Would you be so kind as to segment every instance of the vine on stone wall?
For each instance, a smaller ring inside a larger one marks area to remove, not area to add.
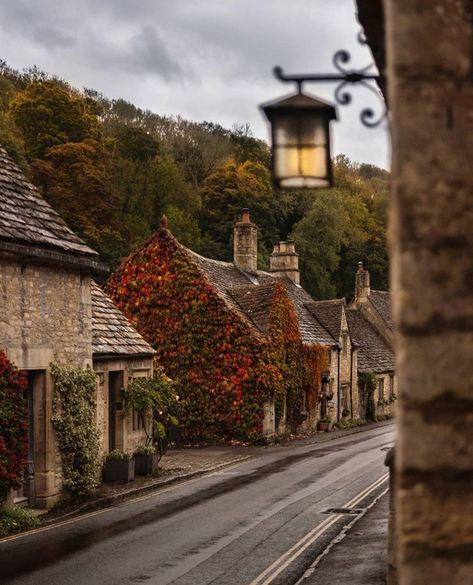
[[[4,352],[0,350],[0,501],[5,498],[7,491],[11,488],[19,487],[23,471],[27,465],[28,445],[28,416],[26,398],[27,383],[26,374],[17,369],[8,359]]]
[[[91,369],[76,367],[62,367],[56,364],[51,364],[51,370],[55,383],[53,403],[53,423],[61,456],[64,478],[63,486],[71,494],[75,496],[84,496],[90,494],[98,484],[99,474],[99,434],[95,423],[96,395],[96,375]]]

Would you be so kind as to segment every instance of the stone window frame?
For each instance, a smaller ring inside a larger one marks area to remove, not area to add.
[[[384,378],[383,376],[378,378],[378,400],[380,401],[384,400],[385,396],[384,397],[385,389]]]

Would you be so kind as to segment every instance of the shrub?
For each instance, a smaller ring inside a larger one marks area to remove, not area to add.
[[[99,469],[99,435],[95,422],[95,411],[96,377],[93,371],[88,368],[84,369],[79,367],[61,367],[52,363],[51,370],[55,380],[55,386],[53,404],[53,424],[55,429],[62,462],[64,477],[64,487],[71,495],[82,496],[90,494],[98,485]]]
[[[106,460],[125,460],[130,458],[130,455],[118,449],[115,449],[111,451],[106,455]]]
[[[27,464],[28,444],[28,416],[26,398],[27,383],[26,374],[19,371],[15,366],[11,364],[4,352],[0,351],[0,500],[4,499],[9,489],[20,486],[23,471]]]
[[[4,536],[8,534],[32,529],[39,525],[39,521],[32,511],[26,508],[22,508],[14,506],[5,506],[0,508],[0,535]]]

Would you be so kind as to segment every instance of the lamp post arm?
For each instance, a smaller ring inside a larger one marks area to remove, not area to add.
[[[334,67],[337,69],[337,73],[321,74],[286,74],[280,66],[274,67],[273,72],[276,78],[282,82],[287,83],[296,83],[300,94],[302,91],[302,85],[307,82],[324,83],[337,83],[334,93],[336,102],[341,105],[349,105],[352,101],[352,96],[350,91],[346,86],[359,84],[373,92],[378,98],[382,105],[382,112],[377,116],[372,108],[364,108],[360,114],[360,119],[363,124],[368,127],[377,127],[387,116],[387,111],[382,94],[374,87],[369,83],[370,81],[381,82],[384,80],[384,76],[371,71],[375,64],[372,63],[360,69],[348,69],[344,66],[351,60],[351,55],[346,51],[342,50],[335,53],[333,60]]]

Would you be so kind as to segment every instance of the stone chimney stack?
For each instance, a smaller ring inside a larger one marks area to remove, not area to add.
[[[285,276],[291,279],[296,284],[300,284],[300,273],[298,263],[299,256],[295,251],[295,243],[291,240],[286,241],[281,241],[275,245],[273,251],[270,256],[270,272],[275,275],[280,276]]]
[[[233,234],[234,264],[244,271],[256,273],[257,269],[257,226],[251,222],[250,218],[249,209],[243,209],[241,220],[234,225]]]
[[[369,271],[364,269],[363,262],[358,262],[358,269],[356,274],[355,293],[355,303],[361,303],[366,302],[370,294],[370,276]]]

